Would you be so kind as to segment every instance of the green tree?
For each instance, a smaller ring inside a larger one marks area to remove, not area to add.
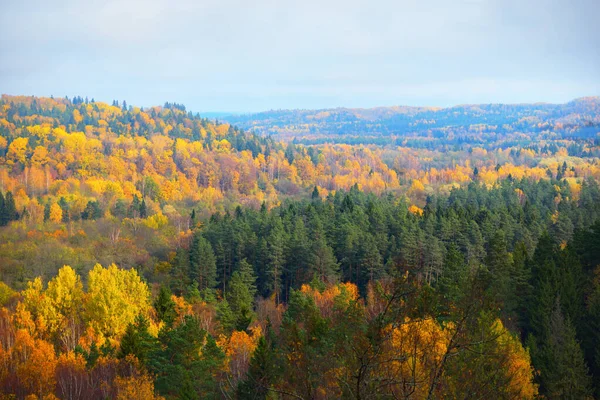
[[[256,279],[250,265],[243,259],[238,270],[233,273],[229,282],[229,286],[227,295],[228,303],[235,320],[235,325],[236,329],[242,331],[247,329],[253,318],[253,307],[254,297],[256,290],[254,283]]]
[[[154,351],[157,344],[155,338],[148,332],[149,322],[147,318],[142,315],[138,315],[134,323],[130,323],[127,327],[125,333],[122,337],[118,354],[118,358],[124,358],[129,354],[134,355],[144,366],[148,361],[149,354]]]
[[[382,258],[374,238],[371,234],[365,234],[360,242],[358,253],[360,269],[361,274],[357,282],[363,293],[365,293],[367,282],[380,278],[383,274],[383,265]]]
[[[139,207],[139,214],[140,218],[145,218],[148,216],[147,211],[147,207],[146,205],[145,198],[142,198],[142,200]]]
[[[542,356],[544,362],[541,369],[540,376],[543,391],[549,399],[582,399],[588,397],[591,393],[591,381],[580,346],[576,338],[575,330],[568,318],[563,316],[558,298],[550,318],[550,325]]]
[[[170,288],[176,295],[180,296],[186,293],[186,291],[190,284],[190,258],[188,253],[184,248],[179,247],[176,252],[170,271]]]
[[[85,220],[94,220],[99,219],[103,217],[103,212],[98,201],[89,201],[88,202],[84,210],[81,215],[81,218]]]
[[[216,277],[217,273],[216,268],[216,260],[211,245],[198,230],[194,235],[192,241],[189,254],[189,277],[192,282],[198,282],[198,290],[213,289],[216,285]]]
[[[339,265],[331,247],[329,246],[327,242],[323,225],[320,219],[316,214],[312,218],[312,225],[310,230],[312,242],[309,255],[309,270],[312,275],[316,276],[321,280],[325,282],[337,282],[339,270]]]
[[[246,379],[239,383],[237,394],[239,399],[266,399],[272,386],[275,382],[276,374],[275,355],[271,345],[264,336],[261,336],[252,357]]]
[[[175,302],[171,299],[172,294],[167,286],[161,285],[157,298],[155,300],[153,305],[156,311],[157,317],[162,321],[168,326],[172,325],[177,315],[175,308]]]
[[[190,316],[186,316],[180,325],[172,329],[161,329],[158,338],[160,345],[149,354],[147,364],[150,371],[156,376],[155,387],[161,395],[172,397],[178,397],[194,399],[217,398],[219,393],[215,378],[224,363],[224,354],[216,345],[213,338],[200,328],[198,320]]]
[[[0,201],[0,226],[5,226],[11,221],[17,220],[19,217],[18,213],[16,209],[15,202],[11,191],[7,191],[4,197]]]
[[[272,223],[270,234],[267,240],[268,248],[268,263],[266,273],[266,288],[276,296],[276,302],[280,302],[281,292],[281,277],[283,272],[283,268],[285,264],[284,243],[285,239],[284,236],[285,234],[282,223],[280,218],[276,217]]]

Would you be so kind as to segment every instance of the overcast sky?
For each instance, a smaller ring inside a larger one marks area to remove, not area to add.
[[[368,107],[388,105],[449,105],[486,102],[565,102],[576,97],[600,94],[600,0],[293,0],[0,0],[0,93],[48,96],[82,95],[104,101],[125,100],[130,104],[148,106],[171,101],[182,103],[194,111],[226,111],[241,112],[285,108]]]

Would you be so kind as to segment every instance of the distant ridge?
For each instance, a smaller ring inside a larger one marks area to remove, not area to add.
[[[344,142],[344,137],[352,137],[352,143],[356,143],[355,137],[403,136],[409,134],[420,136],[431,134],[468,131],[473,126],[484,126],[489,130],[500,134],[504,131],[536,132],[542,129],[561,130],[567,127],[574,131],[585,131],[585,135],[595,135],[594,129],[600,125],[600,96],[588,96],[574,99],[564,104],[541,103],[525,104],[466,104],[447,107],[430,107],[392,106],[368,108],[350,108],[344,107],[313,110],[300,109],[292,110],[274,110],[250,114],[233,114],[222,118],[244,129],[251,130],[259,134],[270,135],[284,139],[294,139],[306,143],[334,136],[336,143]]]

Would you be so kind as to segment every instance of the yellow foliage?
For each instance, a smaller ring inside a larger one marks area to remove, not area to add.
[[[511,398],[531,399],[537,398],[538,392],[538,387],[533,381],[533,376],[534,372],[528,350],[524,349],[519,339],[505,329],[501,321],[497,319],[492,328],[493,332],[497,334],[497,342],[499,349],[506,356],[506,365],[507,369],[506,373],[510,380],[507,390]]]
[[[46,294],[51,300],[53,305],[62,316],[69,316],[82,306],[84,296],[83,287],[80,277],[76,273],[70,266],[65,266],[59,270],[57,276],[52,279],[48,284]]]
[[[133,322],[138,314],[147,314],[150,307],[150,291],[134,269],[124,271],[113,264],[104,269],[99,263],[94,268],[89,272],[87,301],[85,307],[90,326],[110,338],[118,337],[123,334],[128,324]]]
[[[157,399],[155,400],[164,399],[160,396],[155,396],[154,391],[154,384],[152,378],[145,374],[138,376],[133,376],[125,377],[117,376],[115,379],[115,383],[117,390],[117,400],[150,400]]]
[[[52,222],[56,223],[60,223],[62,220],[63,215],[61,207],[56,203],[53,203],[50,208],[50,215],[49,217]]]
[[[152,229],[157,230],[167,225],[168,223],[168,218],[160,212],[158,213],[153,215],[147,218],[144,222],[145,225]]]
[[[411,205],[408,209],[408,211],[415,215],[420,216],[424,215],[423,214],[423,209],[422,209],[415,205]]]
[[[8,147],[8,151],[6,157],[8,162],[13,164],[16,163],[20,163],[24,165],[26,160],[26,155],[29,138],[19,137],[14,139]]]

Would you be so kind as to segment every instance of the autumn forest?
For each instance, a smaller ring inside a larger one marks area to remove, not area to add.
[[[0,104],[0,399],[512,399],[600,399],[600,97],[585,97],[563,104],[469,105],[446,108],[396,107],[365,109],[283,110],[208,118],[176,103],[144,108],[116,100],[109,104],[78,96],[63,98],[1,95]]]

